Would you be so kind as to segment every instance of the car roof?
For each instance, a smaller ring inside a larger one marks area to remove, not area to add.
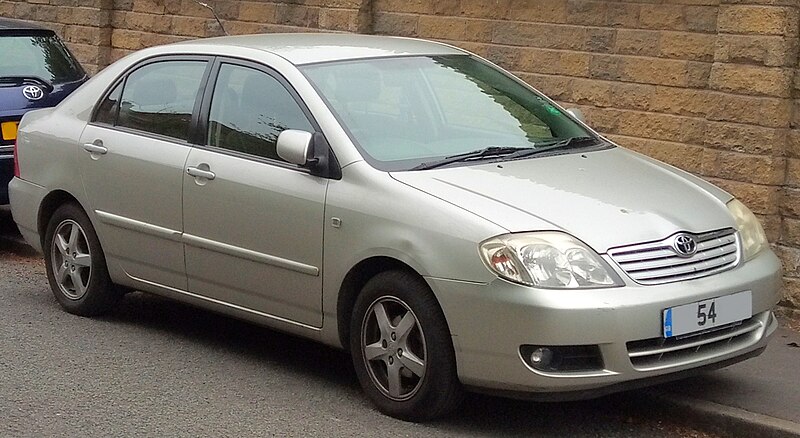
[[[369,58],[424,55],[441,55],[464,54],[462,50],[445,44],[429,41],[409,38],[341,33],[284,33],[280,34],[264,34],[221,37],[181,42],[174,45],[194,44],[205,45],[214,47],[235,46],[261,50],[273,53],[286,59],[290,62],[297,65],[323,62]]]
[[[38,24],[20,20],[6,18],[0,17],[0,32],[6,33],[9,31],[38,31],[43,32],[52,33],[53,31],[49,29]]]

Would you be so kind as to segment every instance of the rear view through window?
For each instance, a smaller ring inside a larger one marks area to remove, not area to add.
[[[53,35],[37,35],[29,36],[22,35],[18,36],[7,36],[0,38],[0,54],[13,54],[13,56],[4,56],[0,66],[0,79],[11,77],[29,77],[33,76],[45,80],[51,84],[76,81],[86,76],[83,70],[68,53],[64,45]]]

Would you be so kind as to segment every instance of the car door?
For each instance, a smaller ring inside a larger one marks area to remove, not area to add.
[[[283,78],[274,72],[256,64],[219,60],[212,71],[201,123],[206,129],[205,142],[190,152],[184,178],[184,238],[188,287],[191,292],[240,308],[246,308],[267,316],[315,327],[321,327],[321,282],[323,216],[327,181],[279,158],[276,152],[276,139],[283,129],[317,130],[306,108]]]
[[[186,281],[183,246],[181,242],[182,222],[182,190],[184,169],[191,147],[188,142],[196,105],[199,109],[202,84],[210,67],[210,59],[183,57],[151,60],[137,67],[118,81],[105,96],[81,137],[80,170],[90,206],[94,213],[106,256],[110,264],[115,262],[130,277],[158,285],[186,290]]]

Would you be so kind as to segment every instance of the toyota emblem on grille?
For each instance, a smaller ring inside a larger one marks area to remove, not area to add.
[[[38,86],[34,85],[29,85],[24,87],[22,91],[23,95],[28,99],[32,101],[40,100],[44,95],[43,89]]]
[[[676,235],[673,241],[673,248],[678,255],[682,257],[690,257],[696,253],[697,249],[697,243],[694,237],[688,234],[683,233]]]

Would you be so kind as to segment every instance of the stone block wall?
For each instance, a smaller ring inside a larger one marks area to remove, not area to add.
[[[475,52],[503,66],[566,105],[582,108],[591,125],[617,142],[704,177],[737,196],[760,217],[771,242],[785,264],[786,306],[800,309],[800,21],[800,0],[308,0],[268,1],[208,0],[229,34],[298,31],[342,31],[419,37],[443,41]],[[222,35],[221,27],[207,8],[193,0],[0,0],[0,15],[38,21],[55,28],[92,72],[130,52],[151,45],[186,39]]]

